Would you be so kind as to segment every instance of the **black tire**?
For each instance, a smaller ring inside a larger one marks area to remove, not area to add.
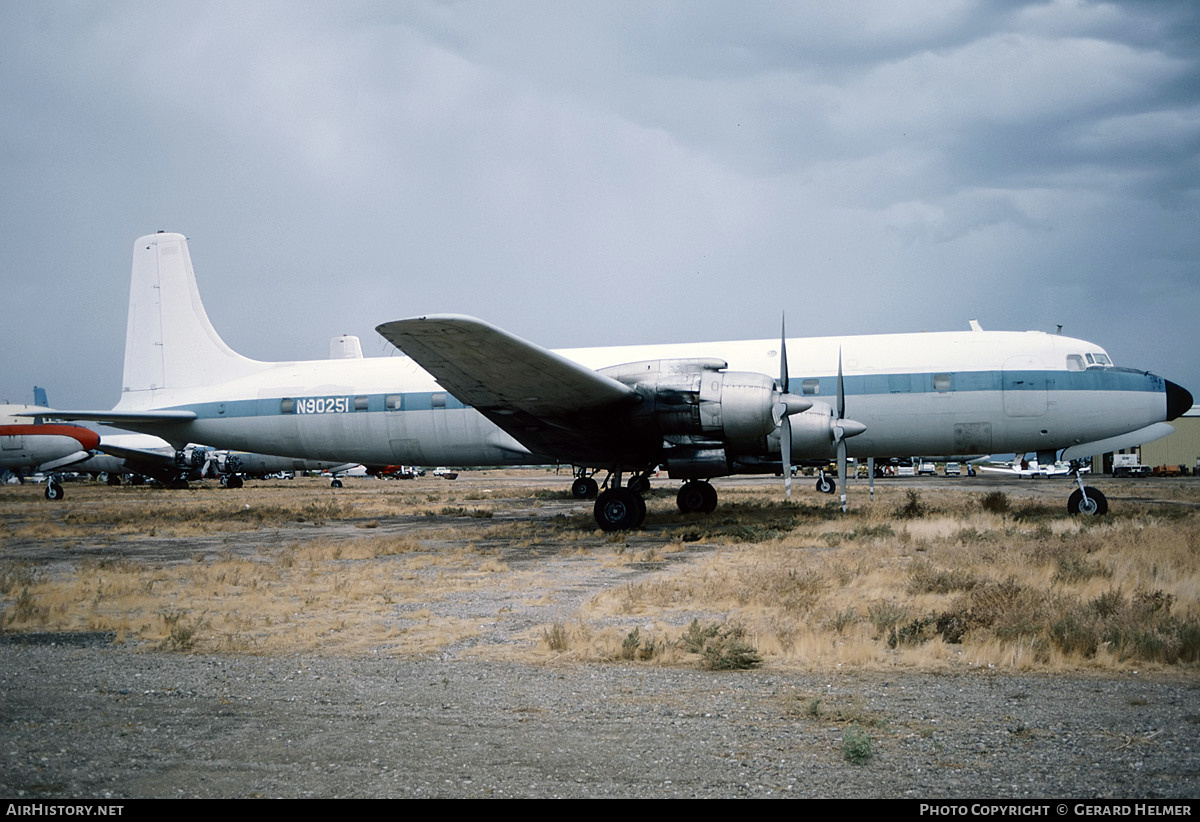
[[[598,485],[594,479],[581,477],[574,480],[571,487],[571,494],[576,499],[584,499],[595,498],[599,492]]]
[[[594,506],[594,517],[601,530],[608,532],[634,529],[644,521],[646,510],[644,499],[627,487],[609,489],[600,494]]]
[[[237,475],[231,475],[223,479],[223,483],[227,488],[236,489],[243,487],[244,482],[241,476]]]
[[[1080,489],[1076,489],[1070,496],[1068,502],[1068,512],[1073,515],[1080,514],[1090,516],[1101,516],[1108,513],[1108,505],[1106,497],[1097,489],[1085,486],[1088,501],[1084,503],[1084,494]]]
[[[341,480],[335,477],[331,482],[331,488],[342,488],[343,484]]]
[[[680,511],[686,513],[711,513],[717,506],[717,493],[709,482],[692,480],[684,483],[677,495],[677,505]]]
[[[815,487],[818,492],[826,494],[831,494],[835,493],[837,486],[836,481],[827,476],[822,476],[817,481]]]
[[[61,486],[57,482],[49,481],[46,486],[45,495],[46,499],[52,501],[57,501],[64,498],[65,494]]]
[[[111,487],[121,486],[121,478],[119,474],[113,473],[109,473],[106,479],[106,484]]]
[[[639,476],[631,479],[627,486],[639,495],[644,495],[650,491],[650,482],[648,478],[644,476]]]

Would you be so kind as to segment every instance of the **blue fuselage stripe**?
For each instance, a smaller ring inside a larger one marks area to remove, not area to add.
[[[1051,371],[1047,370],[947,372],[865,375],[848,375],[843,378],[846,396],[882,396],[902,394],[940,394],[970,392],[1061,391],[1165,392],[1163,378],[1144,372],[1118,368],[1094,368],[1083,371]],[[317,415],[328,413],[350,413],[428,411],[438,408],[461,409],[468,407],[447,392],[427,391],[265,398],[187,404],[163,410],[187,410],[195,412],[198,419]],[[789,377],[791,392],[812,398],[832,401],[836,396],[837,376]]]

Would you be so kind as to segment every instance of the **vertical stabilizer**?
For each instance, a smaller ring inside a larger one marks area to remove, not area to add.
[[[266,365],[237,354],[222,340],[213,327],[201,302],[185,236],[173,233],[159,233],[138,238],[134,246],[124,368],[122,398],[118,408],[148,408],[168,399],[166,392],[201,388],[254,373]]]

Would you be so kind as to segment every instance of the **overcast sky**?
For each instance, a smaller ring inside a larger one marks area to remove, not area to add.
[[[373,329],[381,322],[429,312],[471,313],[549,347],[775,336],[782,310],[796,336],[966,329],[971,317],[990,330],[1056,329],[1103,345],[1121,365],[1151,370],[1200,393],[1200,4],[1189,2],[721,2],[95,2],[0,0],[0,274],[3,290],[1,398],[28,403],[36,382],[58,407],[110,408],[119,397],[131,252],[136,237],[162,229],[187,234],[201,293],[218,333],[238,352],[264,360],[325,358],[331,335],[357,333],[368,356],[389,352]]]

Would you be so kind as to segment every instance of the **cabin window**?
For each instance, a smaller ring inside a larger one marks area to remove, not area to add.
[[[281,414],[295,414],[295,398],[282,398],[280,406],[280,410]]]
[[[1067,355],[1066,362],[1067,371],[1081,371],[1085,369],[1084,359],[1083,356],[1076,354]]]
[[[369,404],[369,397],[365,395],[354,396],[354,411],[367,411]]]
[[[435,409],[444,408],[446,407],[447,395],[445,392],[436,392],[431,395],[431,407]]]
[[[934,390],[938,392],[950,392],[952,383],[951,374],[947,373],[935,373],[932,378]]]
[[[802,393],[805,395],[818,395],[820,392],[820,381],[816,378],[802,379]]]
[[[402,394],[389,394],[385,396],[385,408],[390,411],[401,410],[402,406]]]

